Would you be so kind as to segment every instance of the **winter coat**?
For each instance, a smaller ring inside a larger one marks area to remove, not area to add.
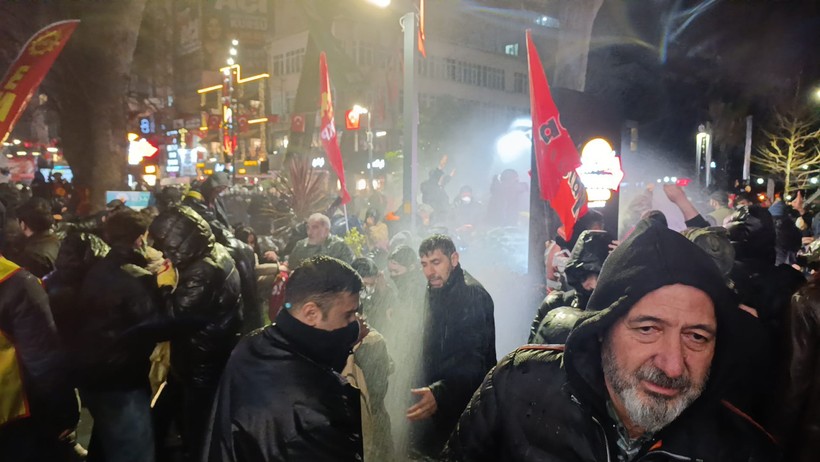
[[[51,311],[59,334],[64,344],[68,349],[72,349],[77,343],[77,333],[80,328],[77,313],[80,309],[79,298],[81,287],[84,279],[90,268],[107,254],[110,248],[102,239],[93,234],[76,231],[71,231],[66,237],[61,245],[55,264],[55,270],[42,279],[48,295]]]
[[[599,274],[610,251],[609,246],[614,238],[608,232],[599,230],[585,230],[579,235],[570,257],[565,266],[564,273],[568,283],[574,290],[565,292],[555,291],[548,294],[537,312],[530,329],[529,343],[542,343],[535,340],[544,319],[549,311],[561,307],[572,307],[585,310],[591,292],[583,288],[583,284],[589,274]],[[547,335],[545,331],[541,337],[557,338],[552,335]]]
[[[432,456],[440,452],[473,393],[481,383],[482,378],[496,364],[495,341],[494,306],[492,298],[479,282],[457,265],[453,270],[443,287],[439,289],[428,288],[426,298],[424,332],[422,347],[422,375],[417,387],[430,387],[436,400],[438,409],[431,418],[414,424],[414,447],[423,454]]]
[[[778,415],[776,431],[783,440],[783,446],[788,456],[785,460],[801,462],[815,461],[820,453],[820,288],[816,279],[804,287],[793,296],[787,334],[790,345],[783,392],[776,401]]]
[[[71,384],[68,380],[65,359],[48,305],[48,299],[37,278],[11,261],[0,256],[0,378],[0,444],[3,460],[27,460],[22,455],[27,448],[19,447],[31,442],[31,432],[39,433],[43,438],[55,441],[60,433],[75,426],[79,415],[78,408]]]
[[[299,343],[301,336],[286,333],[280,324],[282,316],[291,316],[284,310],[273,324],[245,336],[232,353],[221,380],[211,420],[211,432],[205,444],[205,459],[209,462],[284,462],[294,461],[331,462],[362,461],[361,413],[359,392],[349,384],[327,363],[309,352],[309,347]],[[291,317],[290,323],[300,323]]]
[[[19,245],[20,247],[9,254],[8,258],[27,270],[32,274],[39,278],[43,277],[47,274],[54,270],[58,252],[60,247],[61,241],[55,234],[50,231],[46,231],[23,238]]]
[[[663,286],[681,284],[701,289],[714,301],[718,330],[716,347],[709,380],[701,396],[674,421],[646,440],[633,461],[777,461],[774,444],[768,435],[730,403],[720,401],[733,372],[729,364],[738,355],[743,353],[744,341],[735,321],[738,314],[745,314],[734,305],[718,270],[709,256],[679,234],[643,220],[630,238],[611,254],[602,272],[588,307],[594,314],[571,333],[565,346],[528,346],[511,353],[496,366],[473,397],[448,444],[446,459],[453,461],[620,461],[616,424],[607,409],[608,396],[601,365],[601,337],[645,295]]]
[[[92,266],[82,284],[76,313],[78,329],[76,337],[78,341],[72,356],[77,363],[81,387],[102,391],[138,389],[148,386],[149,358],[157,342],[165,339],[167,335],[167,319],[162,310],[163,305],[155,276],[145,269],[147,263],[145,257],[133,249],[112,248],[104,258]]]
[[[182,205],[188,207],[201,217],[208,224],[216,242],[225,246],[234,262],[240,278],[242,296],[244,301],[243,332],[248,332],[259,327],[263,324],[263,312],[258,295],[255,267],[255,255],[253,249],[245,243],[235,238],[225,210],[220,198],[216,198],[213,205],[209,206],[205,199],[212,188],[216,187],[215,180],[216,176],[210,176],[201,187],[201,191],[191,190],[183,201]]]
[[[314,256],[320,255],[324,255],[336,258],[350,264],[355,257],[352,251],[342,239],[331,234],[321,245],[314,245],[310,244],[307,238],[298,241],[288,258],[288,267],[291,269],[296,269],[305,261]]]
[[[234,263],[224,247],[214,242],[214,237],[205,221],[188,207],[171,207],[154,219],[149,229],[154,247],[162,252],[179,272],[177,288],[167,298],[168,308],[174,319],[175,332],[171,342],[171,373],[187,386],[202,387],[212,387],[216,385],[230,353],[238,340],[241,323],[242,303],[240,279]]]

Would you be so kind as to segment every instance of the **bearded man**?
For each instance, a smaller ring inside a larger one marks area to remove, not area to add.
[[[728,363],[744,352],[737,319],[742,313],[723,284],[720,272],[708,255],[688,240],[654,221],[640,222],[633,235],[610,255],[603,267],[583,320],[570,334],[565,345],[527,346],[508,355],[489,373],[471,401],[449,441],[444,457],[456,461],[704,461],[777,461],[775,445],[763,428],[724,398],[735,369]]]

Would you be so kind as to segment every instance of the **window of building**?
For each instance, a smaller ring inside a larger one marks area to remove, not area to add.
[[[505,54],[513,56],[518,56],[519,54],[519,46],[518,42],[513,44],[509,44],[505,45]]]
[[[523,73],[516,72],[514,75],[514,81],[513,92],[515,93],[524,94],[528,92],[528,76]]]
[[[536,18],[534,22],[538,25],[543,27],[554,28],[559,28],[560,24],[559,19],[545,15],[543,15]]]
[[[294,50],[285,53],[284,60],[284,74],[291,74],[300,72],[302,68],[304,57],[305,52],[305,48],[302,48]]]
[[[279,76],[284,75],[284,58],[283,54],[278,54],[273,57],[273,76]]]

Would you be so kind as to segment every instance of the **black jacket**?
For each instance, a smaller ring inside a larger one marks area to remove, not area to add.
[[[216,385],[229,355],[238,340],[241,322],[242,302],[239,274],[225,248],[214,242],[214,237],[204,220],[188,207],[171,207],[152,221],[149,231],[155,248],[163,252],[178,271],[178,284],[173,293],[167,296],[168,310],[174,318],[174,334],[171,340],[171,372],[187,386],[211,387]]]
[[[97,390],[116,390],[148,387],[149,358],[157,342],[167,339],[167,318],[163,315],[161,295],[154,275],[145,269],[146,259],[133,249],[112,248],[104,258],[92,266],[81,287],[77,312],[78,340],[72,359],[78,366],[81,386]]]
[[[480,384],[483,377],[496,363],[495,344],[494,309],[493,300],[481,284],[458,265],[451,273],[443,288],[437,289],[428,288],[426,299],[424,333],[422,348],[422,378],[416,385],[420,387],[430,386],[439,409],[430,419],[414,424],[414,448],[423,454],[432,456],[440,452],[473,393]]]
[[[592,292],[584,289],[583,284],[590,274],[599,274],[609,253],[609,246],[613,238],[608,232],[600,230],[586,230],[581,232],[577,239],[565,268],[567,283],[574,289],[566,292],[551,292],[544,300],[538,310],[530,328],[529,343],[542,343],[535,338],[557,338],[546,331],[538,335],[542,325],[547,331],[551,328],[542,322],[549,311],[562,307],[571,307],[585,310]]]
[[[5,417],[14,417],[7,414],[14,407],[8,391],[13,387],[22,391],[28,406],[28,417],[20,417],[26,422],[35,421],[34,427],[55,441],[59,433],[75,426],[78,418],[78,408],[71,384],[67,378],[67,365],[49,308],[47,296],[36,277],[5,258],[0,257],[0,340],[3,362],[0,366],[3,382],[0,395],[3,405],[0,415],[0,443],[2,458],[14,459],[14,446],[24,442],[7,441],[4,434],[5,425],[12,425],[21,421],[4,422]]]
[[[511,353],[487,376],[462,417],[448,445],[447,459],[459,461],[615,461],[620,452],[616,427],[606,408],[608,397],[601,367],[600,337],[642,297],[655,289],[672,284],[690,285],[706,292],[714,301],[718,328],[716,349],[709,381],[702,395],[674,421],[643,444],[634,461],[764,461],[777,460],[773,441],[752,422],[729,403],[720,401],[734,371],[728,365],[743,350],[742,333],[737,331],[736,315],[743,313],[732,302],[719,271],[708,255],[674,231],[643,221],[630,238],[611,254],[603,269],[589,305],[595,313],[570,334],[566,346],[530,346]]]
[[[46,231],[23,238],[18,248],[8,254],[8,258],[27,270],[38,278],[42,278],[47,274],[54,270],[58,252],[60,247],[61,241],[55,234],[50,231]]]
[[[329,462],[362,461],[361,413],[359,392],[351,386],[324,360],[311,352],[310,338],[304,336],[304,329],[313,329],[292,323],[300,323],[283,310],[274,324],[249,334],[242,339],[230,357],[220,384],[211,421],[211,431],[205,446],[205,459],[209,462],[288,462],[292,461]]]
[[[79,297],[83,281],[90,268],[108,253],[109,247],[102,239],[91,233],[76,231],[70,231],[63,241],[55,263],[55,270],[42,279],[48,295],[51,311],[59,334],[64,344],[68,349],[72,349],[76,346],[78,341],[77,334],[80,328],[78,313],[81,309]]]

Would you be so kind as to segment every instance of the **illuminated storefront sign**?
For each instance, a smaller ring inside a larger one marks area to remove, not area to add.
[[[612,191],[617,191],[624,175],[621,166],[620,159],[612,149],[611,145],[605,140],[601,138],[596,138],[586,143],[582,151],[581,156],[582,166],[576,169],[587,190],[588,198],[588,208],[603,207],[610,198]]]

